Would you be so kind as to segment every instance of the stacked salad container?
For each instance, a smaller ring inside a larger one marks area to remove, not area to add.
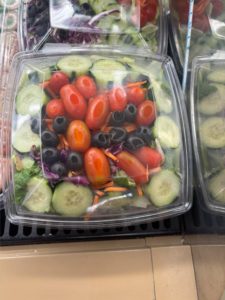
[[[163,6],[160,0],[144,1],[126,1],[120,0],[100,1],[55,1],[30,0],[20,2],[18,17],[17,37],[21,52],[15,55],[10,67],[9,83],[3,98],[3,108],[1,132],[1,155],[5,163],[2,169],[2,185],[6,214],[10,221],[15,223],[84,228],[112,227],[152,221],[175,216],[185,212],[192,206],[192,164],[191,143],[183,96],[173,63],[165,54],[167,47],[167,29]]]

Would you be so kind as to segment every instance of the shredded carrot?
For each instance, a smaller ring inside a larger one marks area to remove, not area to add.
[[[149,175],[150,176],[155,174],[161,171],[161,167],[158,167],[154,169],[150,169],[148,173]]]
[[[112,160],[116,162],[118,161],[118,158],[112,154],[112,153],[108,151],[104,151],[105,155]]]
[[[39,84],[40,87],[44,89],[48,87],[50,82],[50,80],[46,80],[48,81],[45,81]]]
[[[126,124],[123,126],[124,128],[128,133],[136,130],[137,128],[138,127],[134,124],[133,124],[127,123],[129,124]]]
[[[104,189],[108,187],[113,187],[114,185],[113,181],[109,182],[103,185],[99,186],[94,186],[95,189],[99,190]]]
[[[100,197],[102,197],[104,194],[104,192],[97,190],[96,189],[95,194],[98,195]]]
[[[108,187],[103,190],[106,192],[122,192],[127,191],[127,188],[121,187]]]
[[[111,129],[111,127],[106,126],[108,125],[104,125],[101,127],[101,131],[105,133],[108,133]]]
[[[95,195],[93,201],[93,205],[95,205],[99,203],[99,201],[100,197],[97,195]]]
[[[148,81],[138,81],[140,82],[129,83],[125,86],[128,88],[135,87],[138,87],[143,85]]]
[[[62,135],[62,140],[64,144],[65,148],[65,149],[69,149],[69,144],[64,135]]]
[[[137,192],[138,196],[143,196],[143,191],[140,185],[137,185],[136,188],[137,188]]]

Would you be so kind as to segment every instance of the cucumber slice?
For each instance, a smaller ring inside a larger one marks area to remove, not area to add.
[[[225,203],[225,170],[222,170],[219,174],[215,175],[209,182],[208,188],[210,193],[214,199],[215,200],[219,202]]]
[[[76,75],[83,75],[87,73],[88,73],[89,69],[91,68],[92,64],[91,60],[87,57],[79,55],[70,55],[72,56],[68,56],[64,57],[58,61],[57,65],[60,70],[61,70],[69,76],[71,76],[74,71]]]
[[[210,148],[220,148],[225,147],[225,119],[218,117],[211,117],[206,120],[201,124],[199,129],[200,133],[200,136],[203,144]]]
[[[23,115],[31,115],[31,116],[35,115],[40,112],[42,106],[47,103],[48,98],[47,97],[43,90],[38,86],[33,84],[30,84],[30,85],[23,87],[19,92],[16,99],[16,109],[18,114]]]
[[[80,186],[67,182],[63,182],[58,185],[55,190],[53,196],[52,203],[53,207],[57,213],[61,215],[74,217],[78,217],[82,215],[86,212],[88,207],[92,205],[93,197],[91,190],[89,188],[79,185]]]
[[[224,110],[225,108],[225,100],[224,96],[225,92],[225,86],[223,85],[217,84],[211,86],[215,86],[217,90],[203,98],[198,105],[198,111],[203,114],[208,115],[213,115],[218,113]]]
[[[43,178],[33,177],[28,181],[27,188],[27,192],[24,200],[22,204],[22,205],[30,211],[34,212],[43,213],[49,212],[50,210],[52,195],[52,191],[50,187],[48,186],[48,182],[44,179]]]
[[[160,145],[164,148],[177,148],[180,144],[180,132],[178,127],[176,124],[170,117],[166,116],[160,116],[155,120],[154,133],[155,137],[159,139]]]
[[[166,206],[170,204],[179,196],[180,190],[180,180],[177,175],[173,172],[169,170],[163,170],[153,176],[150,182],[145,188],[144,190],[146,195],[150,198],[151,201],[155,206],[160,207]]]
[[[37,146],[35,147],[40,147],[41,143],[40,136],[32,132],[30,125],[30,121],[25,121],[20,128],[16,130],[15,134],[14,134],[12,143],[14,148],[18,151],[22,153],[26,153],[30,151],[33,145]]]
[[[211,72],[207,77],[208,80],[216,83],[225,83],[225,70],[223,69],[218,69],[216,70]]]
[[[128,73],[125,66],[121,63],[112,59],[103,59],[95,62],[92,67],[90,71],[96,80],[99,86],[103,87],[107,87],[108,83],[121,84],[123,80],[127,75]]]

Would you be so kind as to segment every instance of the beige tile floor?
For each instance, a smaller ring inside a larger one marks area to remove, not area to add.
[[[9,300],[58,300],[72,300],[76,299],[81,300],[188,300],[224,300],[223,295],[225,288],[225,247],[221,246],[184,246],[180,245],[176,246],[164,247],[166,240],[159,243],[150,239],[135,239],[137,240],[66,244],[0,248],[0,299]],[[176,239],[171,238],[169,242],[175,243]]]

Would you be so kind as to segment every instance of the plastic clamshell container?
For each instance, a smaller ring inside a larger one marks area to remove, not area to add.
[[[191,146],[188,126],[183,97],[172,61],[167,57],[151,56],[144,53],[134,55],[132,51],[122,51],[96,47],[91,49],[83,48],[55,53],[20,53],[16,55],[13,62],[7,99],[4,109],[5,123],[11,120],[11,135],[5,131],[7,143],[7,160],[10,165],[11,171],[3,176],[6,182],[4,190],[7,216],[13,223],[19,223],[71,227],[79,228],[126,225],[170,217],[186,212],[192,204],[192,167]],[[49,78],[55,74],[57,68],[64,72],[71,83],[61,87],[60,92],[65,111],[62,116],[68,121],[64,134],[59,134],[61,121],[50,121],[56,111],[50,109],[48,104],[58,95],[54,95],[57,91],[49,86]],[[80,75],[89,75],[98,89],[87,94],[77,83]],[[142,91],[142,98],[132,100],[132,90],[138,89]],[[112,93],[119,90],[119,101]],[[41,128],[36,127],[37,121],[42,122]]]
[[[196,170],[200,187],[199,192],[200,199],[204,199],[202,206],[206,205],[210,210],[219,213],[225,213],[225,170],[224,166],[225,158],[225,120],[224,111],[225,107],[224,96],[225,79],[224,75],[225,59],[225,53],[221,52],[211,56],[199,57],[194,60],[192,66],[191,89],[191,118],[193,142],[196,161]]]
[[[133,46],[133,47],[150,49],[153,53],[162,54],[166,54],[168,41],[168,33],[166,11],[162,0],[158,0],[158,6],[153,5],[152,9],[154,13],[151,15],[149,20],[144,20],[139,28],[125,24],[123,24],[123,28],[121,30],[121,24],[119,32],[109,32],[109,29],[113,28],[112,23],[118,24],[122,22],[120,21],[113,22],[114,15],[109,15],[104,17],[99,21],[99,25],[96,29],[91,31],[87,27],[85,30],[81,28],[74,31],[68,29],[60,29],[55,27],[51,27],[50,16],[51,15],[48,2],[43,0],[44,6],[35,12],[35,1],[26,2],[22,1],[20,6],[19,15],[19,23],[20,45],[21,50],[39,50],[46,43],[66,43],[79,45],[88,44],[95,44],[113,46]]]
[[[225,49],[225,3],[223,0],[219,1],[212,1],[210,0],[202,4],[201,2],[194,4],[192,28],[191,34],[189,66],[191,70],[191,62],[196,56],[209,55],[213,52]],[[182,1],[170,0],[170,18],[171,28],[169,36],[171,47],[176,56],[178,68],[182,70],[184,62],[186,49],[187,31],[188,21],[189,1]]]

